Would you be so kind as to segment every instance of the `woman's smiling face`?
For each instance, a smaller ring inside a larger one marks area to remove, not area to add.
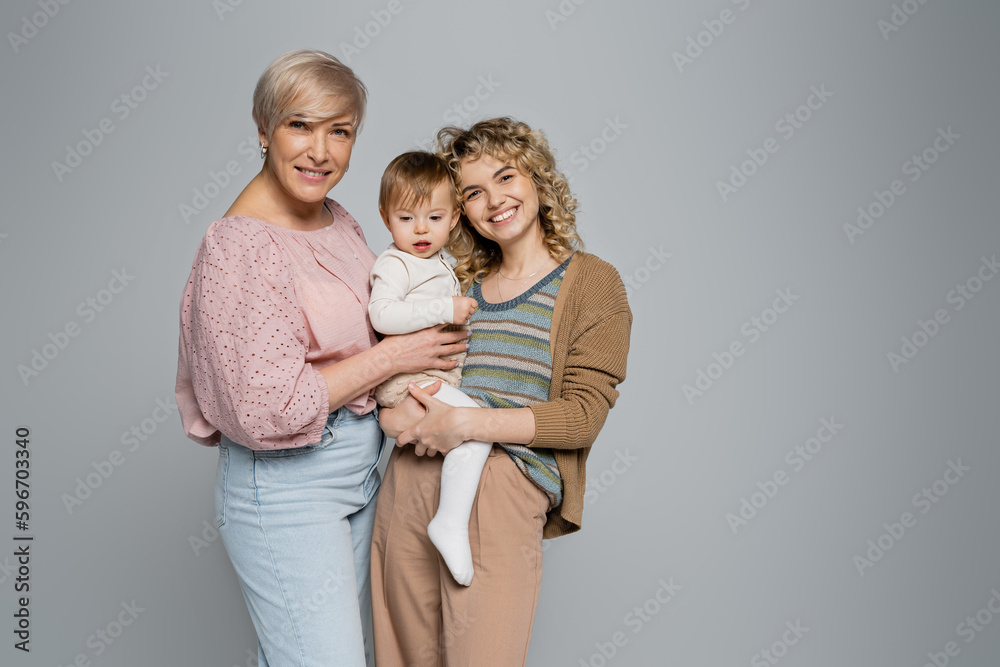
[[[461,173],[462,197],[466,217],[479,234],[503,247],[530,234],[540,234],[538,191],[532,178],[518,168],[513,160],[502,161],[485,154],[475,160],[463,160],[460,165]]]
[[[278,186],[291,198],[303,202],[323,201],[328,193],[342,178],[348,169],[355,138],[355,128],[350,114],[343,114],[322,120],[304,120],[297,116],[292,116],[279,123],[267,144],[267,168]]]

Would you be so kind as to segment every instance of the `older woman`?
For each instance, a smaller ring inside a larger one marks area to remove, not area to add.
[[[524,664],[541,582],[542,540],[579,530],[582,519],[586,459],[624,380],[632,317],[621,278],[612,266],[581,250],[575,227],[576,203],[543,135],[521,122],[502,118],[480,121],[467,130],[446,127],[439,135],[463,204],[462,235],[449,249],[457,260],[456,274],[480,307],[471,319],[471,347],[464,363],[461,388],[483,408],[451,407],[411,384],[412,398],[379,416],[387,432],[397,438],[377,511],[373,541],[372,576],[376,653],[379,664],[416,666],[459,665],[510,667]],[[476,575],[468,588],[454,582],[426,533],[426,525],[435,512],[442,459],[431,454],[446,453],[467,439],[495,442],[480,479],[469,532]]]
[[[358,223],[327,194],[344,176],[365,114],[366,89],[350,69],[325,52],[302,49],[281,55],[262,75],[254,92],[253,113],[261,144],[262,169],[244,189],[223,218],[211,224],[197,253],[181,304],[181,326],[176,394],[186,435],[202,444],[220,448],[215,501],[220,534],[238,577],[259,641],[259,665],[365,665],[370,606],[369,563],[376,494],[381,483],[376,467],[384,442],[371,389],[394,374],[431,368],[450,369],[456,364],[441,357],[467,349],[466,332],[445,333],[438,328],[378,341],[368,321],[369,273],[374,260]]]

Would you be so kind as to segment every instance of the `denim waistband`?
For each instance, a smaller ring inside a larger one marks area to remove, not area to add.
[[[296,447],[269,449],[264,450],[249,448],[233,441],[223,434],[220,439],[220,447],[226,447],[233,446],[249,450],[257,457],[277,457],[288,456],[303,453],[307,451],[324,448],[334,440],[336,429],[346,421],[360,420],[372,418],[377,420],[378,412],[378,405],[373,411],[359,415],[345,406],[341,407],[329,413],[319,441]]]

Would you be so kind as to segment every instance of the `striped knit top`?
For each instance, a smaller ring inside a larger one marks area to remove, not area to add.
[[[495,304],[487,302],[482,295],[480,283],[474,282],[466,294],[475,299],[479,305],[470,322],[472,332],[468,353],[463,366],[461,389],[481,406],[489,408],[517,408],[548,400],[552,373],[550,334],[554,304],[569,258],[529,289],[513,299]],[[562,503],[562,480],[552,450],[499,442],[521,471],[547,494],[552,508]]]

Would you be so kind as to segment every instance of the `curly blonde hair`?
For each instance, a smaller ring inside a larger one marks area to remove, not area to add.
[[[457,191],[461,191],[461,161],[466,160],[474,161],[485,155],[504,162],[511,161],[534,182],[539,198],[539,216],[545,243],[553,257],[561,263],[577,249],[583,249],[583,243],[576,231],[577,200],[572,195],[566,177],[557,169],[554,155],[543,133],[509,117],[502,117],[477,122],[467,130],[452,126],[442,128],[437,135],[439,155],[445,159],[452,174]],[[477,232],[466,217],[463,204],[460,221],[446,248],[456,260],[455,273],[466,291],[474,281],[480,282],[486,273],[499,267],[503,255],[498,245]]]

